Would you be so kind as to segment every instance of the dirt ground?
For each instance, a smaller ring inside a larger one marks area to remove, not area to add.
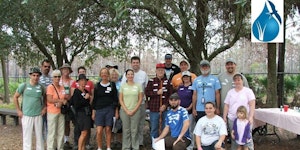
[[[273,135],[271,136],[262,136],[257,133],[254,136],[254,140],[255,150],[300,150],[300,138],[297,138],[297,135],[282,129],[276,128],[276,132],[279,136],[280,137],[280,141],[278,141],[277,137]],[[0,125],[0,150],[21,150],[22,148],[22,132],[21,125],[17,126],[14,126],[11,118],[7,117],[7,125]],[[144,131],[144,138],[145,150],[151,150],[151,141],[149,135],[149,129],[147,125],[146,124]],[[96,145],[95,138],[95,129],[93,129],[92,132],[92,141],[91,141],[94,146]],[[272,132],[272,130],[271,126],[267,129]],[[112,147],[113,150],[118,150],[121,148],[114,148]],[[227,146],[229,150],[230,145],[227,145]],[[71,143],[73,142],[71,139]],[[73,136],[72,134],[71,137]]]

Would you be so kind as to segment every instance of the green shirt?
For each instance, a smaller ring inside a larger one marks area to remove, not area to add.
[[[16,91],[22,95],[22,103],[21,107],[22,111],[25,116],[33,117],[36,116],[41,115],[41,113],[43,106],[42,98],[43,96],[44,87],[39,84],[32,86],[31,84],[27,83],[21,83],[23,84],[20,84]],[[23,88],[25,88],[25,84],[26,84],[26,89]]]
[[[125,105],[128,110],[133,110],[136,106],[138,102],[139,98],[139,94],[143,92],[142,88],[140,84],[136,83],[133,85],[129,85],[126,83],[125,83],[121,85],[120,89],[120,93],[123,93],[123,100]]]

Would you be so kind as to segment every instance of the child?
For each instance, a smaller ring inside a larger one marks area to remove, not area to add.
[[[237,149],[238,150],[248,150],[248,148],[246,145],[250,140],[252,138],[251,135],[251,129],[249,120],[247,120],[247,110],[245,106],[239,106],[237,110],[237,118],[234,120],[232,132],[231,133],[232,139],[235,139],[236,143],[239,145]]]

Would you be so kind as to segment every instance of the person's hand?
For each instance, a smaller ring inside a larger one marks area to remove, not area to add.
[[[46,107],[42,109],[41,114],[42,116],[46,114],[47,110]]]
[[[249,120],[250,124],[253,125],[253,117],[250,117]]]
[[[115,118],[116,120],[119,119],[119,113],[115,113]]]
[[[178,137],[174,143],[173,142],[173,146],[177,144],[179,141],[184,142],[185,142],[183,139]]]
[[[87,92],[84,97],[85,99],[89,100],[90,96],[89,92],[88,94]]]
[[[162,105],[159,110],[161,113],[166,110],[166,106],[164,105]]]
[[[224,122],[227,123],[227,117],[223,117]]]
[[[157,92],[158,96],[159,95],[163,94],[163,89],[159,89]]]
[[[157,142],[162,139],[158,137],[159,138],[155,138],[154,141],[155,144]]]
[[[200,146],[196,149],[199,150],[203,150],[201,146]]]
[[[192,113],[195,118],[197,116],[197,112],[194,108],[192,112]]]
[[[216,114],[219,115],[220,115],[220,109],[216,109]]]
[[[219,149],[223,148],[221,147],[222,145],[222,141],[218,141],[214,146],[216,150]]]
[[[91,115],[92,120],[95,120],[95,111],[92,111],[92,117]]]
[[[17,110],[17,113],[20,118],[24,117],[23,116],[23,112],[21,110]]]

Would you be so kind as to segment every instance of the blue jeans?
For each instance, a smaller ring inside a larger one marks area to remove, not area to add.
[[[216,141],[211,144],[212,145],[206,146],[202,146],[202,149],[205,150],[215,150],[214,145],[215,147],[215,145],[218,141],[217,139]],[[226,148],[225,147],[224,141],[221,146],[222,148]]]
[[[159,112],[150,112],[150,127],[151,129],[150,133],[151,137],[156,138],[159,136],[159,119],[160,117]],[[162,115],[161,132],[164,129],[165,125],[165,119],[166,111],[164,111]]]

